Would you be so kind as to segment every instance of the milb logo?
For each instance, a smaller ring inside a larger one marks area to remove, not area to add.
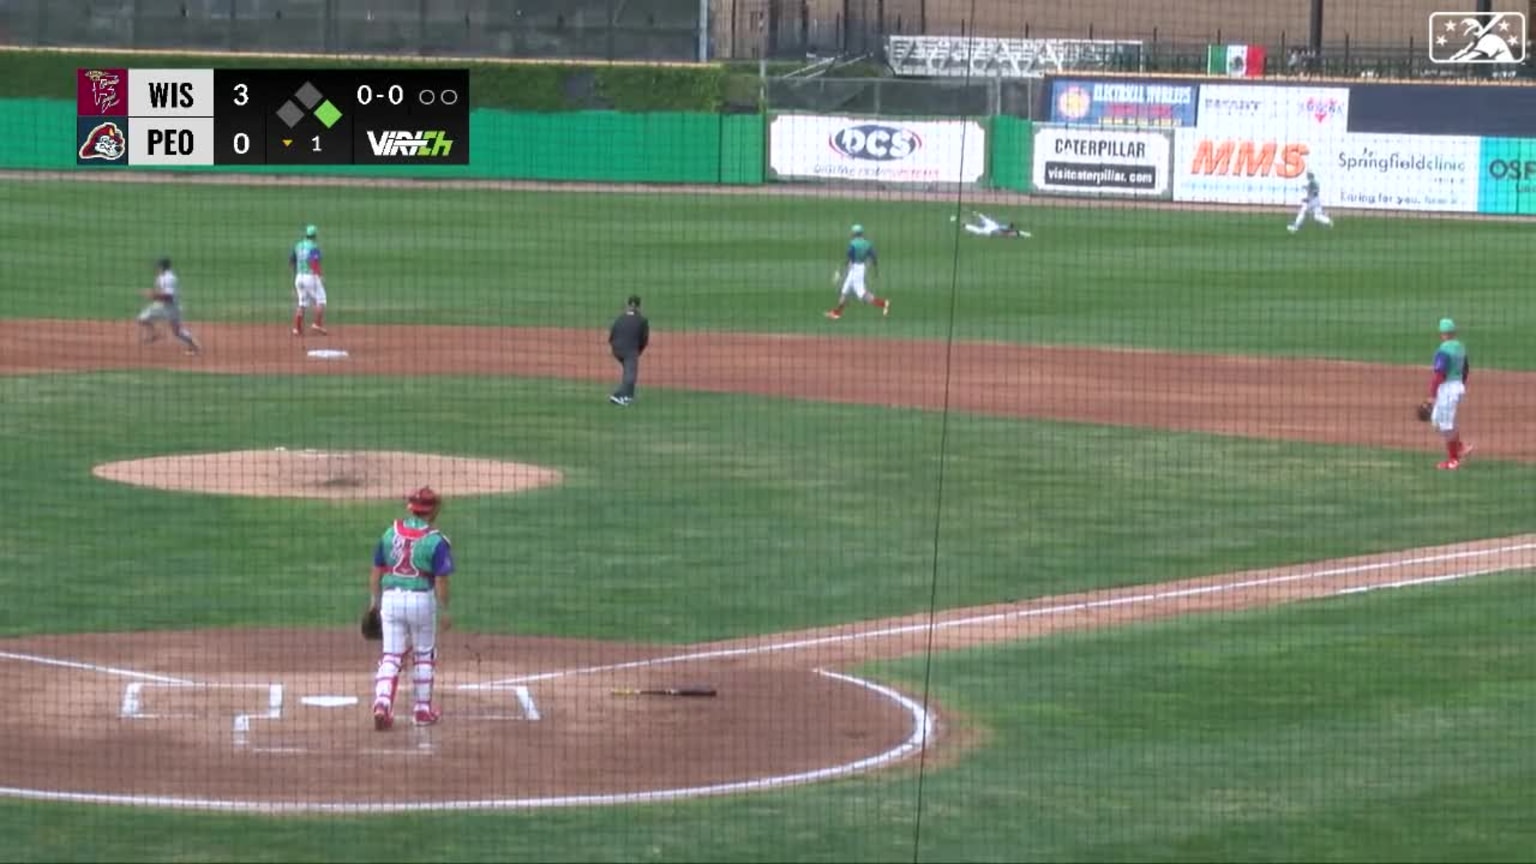
[[[367,134],[372,152],[375,157],[408,157],[423,158],[446,157],[451,151],[453,142],[443,130],[407,131],[380,131],[368,130]]]

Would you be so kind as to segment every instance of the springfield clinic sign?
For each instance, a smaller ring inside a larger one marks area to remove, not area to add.
[[[769,134],[769,163],[777,177],[791,178],[902,183],[979,182],[986,170],[987,134],[980,124],[967,121],[907,121],[841,116],[785,114],[773,118]]]
[[[1058,79],[1052,82],[1052,121],[1059,123],[1093,126],[1174,128],[1194,126],[1196,121],[1196,86],[1188,84]]]
[[[1035,193],[1090,197],[1165,198],[1172,196],[1169,174],[1171,151],[1170,133],[1154,130],[1112,130],[1078,127],[1041,125],[1036,127],[1032,150],[1032,188]]]

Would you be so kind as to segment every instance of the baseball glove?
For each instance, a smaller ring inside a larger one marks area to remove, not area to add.
[[[382,627],[382,617],[379,609],[371,606],[364,614],[360,623],[360,630],[364,639],[370,641],[381,641],[383,636]]]
[[[1433,410],[1433,404],[1431,400],[1426,399],[1419,403],[1416,409],[1416,415],[1419,421],[1424,422],[1429,422],[1432,416]]]

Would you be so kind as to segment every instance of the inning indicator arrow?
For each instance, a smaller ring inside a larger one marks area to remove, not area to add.
[[[293,139],[281,139],[282,143],[285,148],[291,145]]]

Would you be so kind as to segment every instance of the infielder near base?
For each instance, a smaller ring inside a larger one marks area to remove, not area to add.
[[[317,242],[317,229],[315,225],[306,225],[304,237],[294,245],[288,260],[294,276],[294,286],[297,297],[292,334],[301,338],[304,334],[305,310],[311,306],[315,307],[315,318],[310,330],[319,335],[325,335],[326,294],[323,280],[321,252]]]
[[[373,712],[375,730],[386,731],[393,725],[393,709],[399,677],[407,650],[413,655],[413,720],[418,726],[436,724],[441,716],[432,703],[436,661],[435,638],[450,628],[448,578],[455,570],[449,539],[433,526],[441,506],[441,499],[433,489],[423,486],[407,498],[407,517],[395,521],[377,543],[370,585],[371,608],[381,610],[383,653],[376,672]]]

